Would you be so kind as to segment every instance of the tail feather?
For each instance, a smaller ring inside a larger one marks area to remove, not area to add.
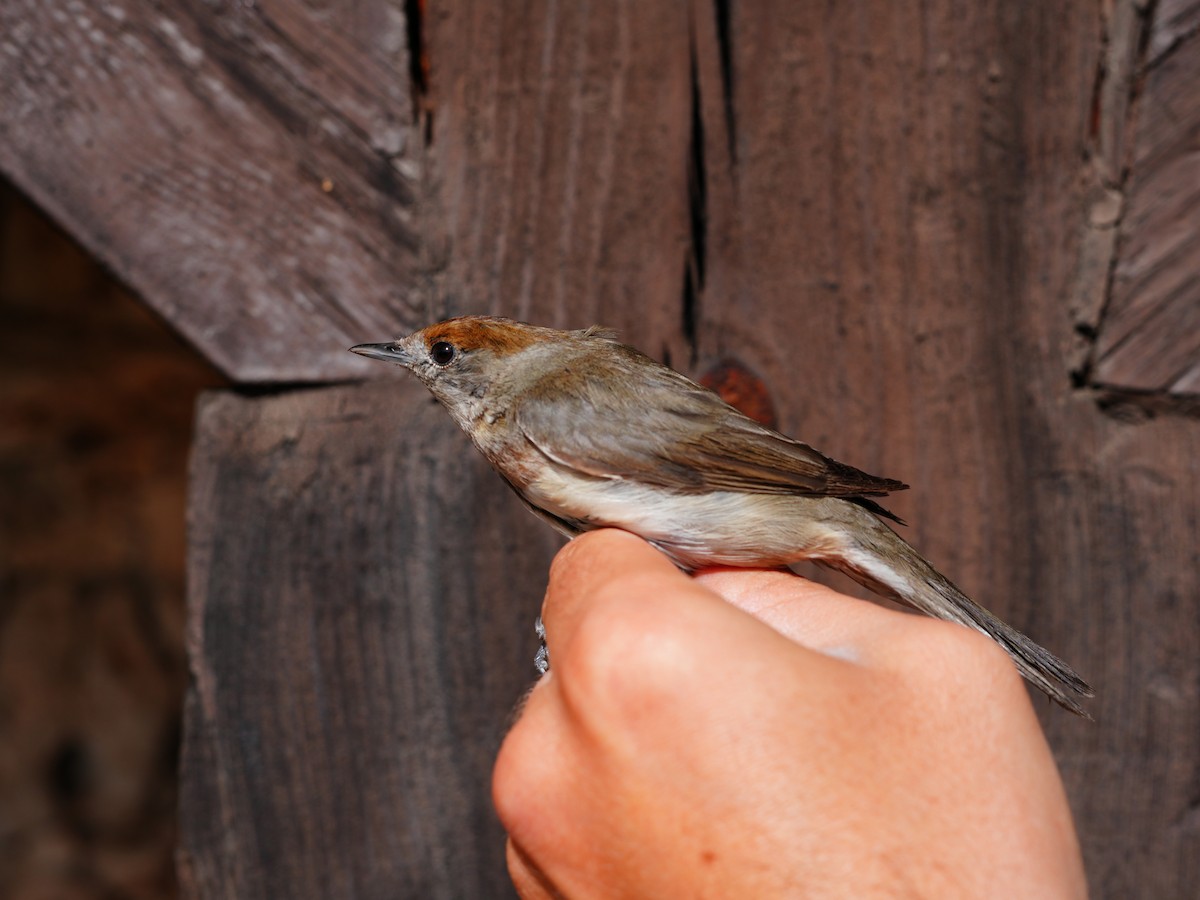
[[[936,618],[956,622],[972,628],[995,640],[1009,655],[1022,675],[1062,707],[1086,719],[1092,719],[1076,698],[1094,696],[1093,688],[1066,663],[974,602],[935,569],[903,539],[876,518],[869,538],[865,539],[860,528],[849,535],[852,545],[838,558],[824,558],[818,562],[839,570],[869,589]]]

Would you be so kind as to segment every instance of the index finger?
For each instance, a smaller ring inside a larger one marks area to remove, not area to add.
[[[895,629],[907,627],[915,620],[910,613],[885,608],[873,602],[852,597],[792,573],[774,570],[717,568],[700,571],[694,576],[696,582],[800,644],[817,651],[845,659],[861,659],[861,651],[886,641]]]
[[[666,556],[642,539],[618,529],[601,529],[576,537],[558,553],[552,564],[542,614],[546,630],[546,641],[552,662],[557,649],[563,651],[573,638],[582,614],[598,602],[632,596],[656,597],[672,602],[679,592],[686,601],[705,600],[709,602],[716,596],[700,586],[674,566]]]

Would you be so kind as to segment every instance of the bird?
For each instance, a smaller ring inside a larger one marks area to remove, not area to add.
[[[750,419],[708,389],[624,343],[607,329],[560,330],[493,316],[464,316],[441,321],[394,341],[355,345],[351,352],[407,368],[431,391],[508,485],[531,511],[569,539],[592,529],[615,527],[642,537],[687,572],[713,566],[784,568],[806,560],[840,571],[877,594],[928,615],[972,628],[997,641],[1026,679],[1071,713],[1091,718],[1078,699],[1095,696],[1091,687],[1066,663],[970,599],[938,571],[888,524],[904,524],[875,499],[909,487],[900,481],[874,476],[828,457],[804,443]]]

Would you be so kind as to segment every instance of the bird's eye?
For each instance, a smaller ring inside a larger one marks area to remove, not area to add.
[[[434,363],[440,366],[446,366],[453,360],[456,354],[456,348],[451,343],[444,341],[437,341],[430,348],[430,357]]]

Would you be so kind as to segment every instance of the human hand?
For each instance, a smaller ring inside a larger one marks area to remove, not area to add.
[[[959,626],[891,611],[780,572],[719,570],[688,578],[648,544],[623,532],[599,531],[574,539],[555,559],[543,612],[553,670],[537,684],[499,753],[493,781],[495,805],[508,832],[509,871],[521,897],[954,897],[1084,897],[1086,888],[1077,842],[1061,782],[1022,682],[1009,661],[991,641]]]

